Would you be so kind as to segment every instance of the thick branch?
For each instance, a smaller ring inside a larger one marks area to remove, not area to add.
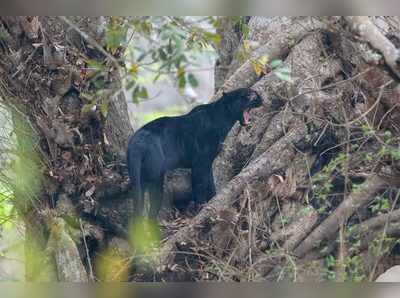
[[[335,235],[341,225],[343,225],[355,211],[369,203],[375,196],[376,192],[383,188],[387,183],[385,180],[377,175],[370,177],[363,183],[362,188],[350,194],[348,198],[342,202],[334,212],[317,227],[313,231],[295,250],[293,253],[299,257],[303,256],[312,249],[319,246],[322,240],[329,239]]]
[[[279,232],[283,234],[278,236],[286,239],[283,246],[283,249],[290,251],[301,241],[309,234],[317,222],[319,216],[317,210],[311,209],[307,214],[301,217],[283,230]]]
[[[379,228],[386,224],[386,223],[390,224],[394,222],[396,222],[400,220],[400,209],[398,209],[391,212],[387,213],[374,217],[359,224],[356,228],[352,229],[352,231],[350,235],[355,235],[361,233],[362,231],[366,231]]]
[[[350,16],[346,18],[347,22],[349,23],[353,31],[360,35],[362,39],[368,42],[373,48],[377,50],[382,54],[384,58],[386,63],[392,71],[395,76],[396,76],[398,81],[400,80],[400,51],[393,44],[372,22],[368,16]]]
[[[244,87],[249,87],[256,83],[259,77],[254,70],[252,62],[264,56],[268,58],[268,63],[276,59],[284,59],[289,52],[291,45],[295,45],[295,42],[302,39],[309,32],[323,27],[324,24],[310,18],[306,17],[302,19],[294,18],[289,18],[283,17],[276,21],[269,32],[270,39],[264,44],[251,53],[251,57],[238,68],[225,82],[220,89],[215,95],[213,99],[217,99],[222,95],[222,91],[230,91],[237,88]]]

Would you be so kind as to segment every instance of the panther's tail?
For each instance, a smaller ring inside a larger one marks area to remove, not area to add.
[[[127,163],[130,180],[133,188],[133,192],[129,195],[128,202],[128,211],[130,216],[135,216],[142,215],[144,206],[144,198],[143,191],[141,183],[141,173],[143,155],[139,152],[132,152],[128,151],[127,158]]]

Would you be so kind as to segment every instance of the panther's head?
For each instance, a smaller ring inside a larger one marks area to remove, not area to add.
[[[251,109],[260,107],[263,103],[263,99],[256,91],[249,88],[241,88],[224,94],[224,97],[229,97],[230,99],[229,101],[230,111],[233,115],[240,123],[243,126],[247,126],[250,122],[250,113],[249,113]]]

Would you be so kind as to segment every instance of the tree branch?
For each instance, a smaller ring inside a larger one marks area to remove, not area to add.
[[[387,183],[385,180],[377,175],[373,175],[364,182],[359,190],[353,191],[346,200],[341,203],[330,216],[312,231],[300,244],[294,251],[294,254],[299,257],[303,257],[308,252],[312,249],[318,247],[323,240],[332,238],[336,233],[341,225],[345,223],[355,211],[369,203],[375,196],[376,192],[383,188]]]
[[[393,73],[392,75],[399,83],[400,79],[400,51],[393,44],[372,22],[368,16],[349,16],[344,18],[349,24],[354,32],[361,36],[362,39],[367,42],[376,50],[380,52],[383,56],[387,65]]]

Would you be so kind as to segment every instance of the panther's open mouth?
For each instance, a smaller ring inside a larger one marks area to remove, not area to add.
[[[243,125],[246,126],[250,124],[250,116],[249,109],[246,109],[243,113]]]

